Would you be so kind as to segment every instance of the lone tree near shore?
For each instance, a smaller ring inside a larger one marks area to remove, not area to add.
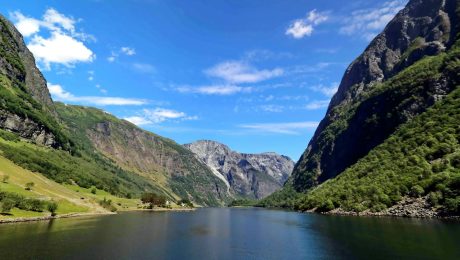
[[[54,202],[50,202],[47,207],[48,210],[51,214],[51,216],[56,216],[56,211],[58,208],[58,204]]]

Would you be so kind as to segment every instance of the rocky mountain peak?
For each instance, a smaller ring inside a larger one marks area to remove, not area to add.
[[[337,94],[333,97],[329,107],[329,111],[336,106],[344,102],[349,102],[373,86],[375,82],[381,82],[396,74],[405,68],[411,65],[426,55],[436,55],[445,50],[455,39],[457,30],[457,16],[455,12],[456,0],[411,0],[404,9],[399,12],[396,16],[386,27],[383,32],[376,37],[365,50],[347,69],[339,87]]]
[[[252,198],[262,198],[281,188],[284,183],[290,175],[293,168],[294,162],[289,158],[275,153],[249,154],[239,153],[231,150],[228,146],[214,141],[206,140],[201,140],[184,146],[194,153],[196,157],[210,167],[216,175],[225,181],[230,189],[237,195]]]

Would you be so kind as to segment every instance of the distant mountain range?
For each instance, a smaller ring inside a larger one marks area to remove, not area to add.
[[[258,199],[263,198],[281,188],[284,183],[290,175],[294,166],[294,162],[289,157],[276,154],[277,153],[246,154],[235,152],[225,145],[214,141],[204,140],[184,145],[186,148],[195,153],[197,158],[204,163],[220,178],[224,181],[229,189],[237,196],[247,198]]]

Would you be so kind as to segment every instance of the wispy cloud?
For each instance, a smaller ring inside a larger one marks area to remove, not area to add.
[[[220,96],[228,95],[232,95],[238,93],[248,93],[252,91],[252,87],[242,87],[234,85],[212,85],[208,86],[203,86],[195,87],[187,86],[183,86],[176,88],[177,91],[181,93],[193,93],[207,95],[222,95]]]
[[[329,106],[330,100],[316,100],[311,102],[306,105],[305,104],[305,109],[310,110],[315,110],[325,108]]]
[[[134,48],[130,47],[121,47],[120,51],[123,53],[128,56],[132,56],[136,54],[136,52]]]
[[[288,134],[300,134],[300,131],[305,130],[310,130],[314,129],[318,126],[319,122],[306,121],[308,122],[300,122],[278,123],[263,123],[247,124],[239,125],[240,129],[241,128],[247,129],[263,133],[267,133]]]
[[[219,78],[224,80],[230,83],[255,83],[263,81],[283,75],[284,71],[280,68],[270,69],[272,70],[266,69],[260,70],[244,62],[240,61],[228,61],[217,64],[213,67],[204,71],[209,76]]]
[[[369,41],[373,39],[389,22],[400,10],[404,8],[408,0],[396,0],[384,2],[381,6],[374,8],[366,9],[362,9],[352,12],[351,16],[344,20],[344,25],[340,29],[340,33],[346,35],[360,35],[364,39]]]
[[[132,69],[140,73],[151,74],[156,72],[156,70],[155,66],[152,65],[147,63],[142,63],[136,62],[131,64]]]
[[[291,22],[285,33],[287,35],[291,36],[296,39],[300,39],[306,36],[311,36],[314,30],[314,27],[328,20],[329,18],[326,12],[319,12],[318,13],[316,9],[309,12],[306,18],[297,19]]]
[[[331,97],[337,92],[338,88],[338,83],[333,83],[332,85],[328,86],[323,85],[319,85],[311,87],[309,88],[312,90],[316,92],[319,92],[323,94],[328,97]]]
[[[23,36],[30,40],[27,46],[34,55],[38,62],[44,69],[49,70],[52,64],[57,64],[72,68],[76,63],[85,62],[92,62],[97,56],[86,46],[85,42],[89,40],[96,40],[93,36],[85,33],[77,31],[76,26],[79,20],[69,16],[60,13],[52,8],[48,8],[41,19],[37,19],[26,16],[18,11],[11,13],[10,15],[16,26]],[[46,29],[50,34],[45,37],[39,34],[42,29]]]
[[[89,81],[93,81],[94,80],[94,76],[95,72],[91,70],[92,71],[88,71],[88,79]]]
[[[292,53],[288,52],[274,52],[269,50],[263,49],[254,49],[256,50],[251,50],[244,53],[244,55],[242,59],[249,62],[254,62],[270,60],[291,59],[295,57]]]
[[[134,105],[144,105],[148,103],[147,100],[116,97],[111,97],[89,96],[76,96],[69,92],[65,91],[63,87],[60,85],[48,83],[48,88],[53,98],[58,101],[69,102],[84,104],[104,106],[111,106]]]
[[[262,111],[274,113],[280,113],[284,111],[284,106],[280,105],[261,105],[260,108]]]
[[[110,55],[107,59],[107,61],[112,63],[113,62],[121,55],[132,56],[136,54],[136,50],[134,48],[130,47],[122,47],[116,50],[112,50]]]
[[[196,116],[190,116],[183,112],[178,111],[169,109],[161,108],[156,108],[154,109],[143,109],[138,115],[129,117],[125,117],[124,119],[133,123],[140,126],[145,125],[149,125],[158,124],[167,121],[185,121],[196,120],[199,118]]]

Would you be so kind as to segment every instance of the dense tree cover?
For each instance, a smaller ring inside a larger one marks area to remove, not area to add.
[[[457,41],[448,52],[431,57],[426,57],[385,82],[374,86],[372,90],[356,98],[356,102],[334,108],[336,114],[340,115],[323,133],[325,143],[330,142],[349,127],[349,120],[357,116],[357,111],[368,101],[376,100],[383,95],[392,102],[398,100],[393,112],[383,116],[369,113],[366,124],[385,125],[385,121],[397,116],[402,116],[397,109],[411,104],[418,105],[430,95],[421,96],[415,93],[429,93],[441,78],[445,78],[454,90],[444,100],[436,102],[431,108],[400,126],[390,137],[336,177],[325,182],[317,187],[311,182],[313,173],[306,172],[302,175],[303,181],[302,187],[307,187],[306,193],[296,193],[293,189],[292,180],[280,191],[261,201],[258,205],[272,207],[284,207],[302,210],[330,211],[336,208],[358,212],[366,210],[380,211],[395,204],[405,196],[426,197],[432,205],[449,214],[460,214],[460,142],[460,91],[457,86],[460,78],[460,43]],[[376,134],[369,131],[368,135]],[[354,147],[349,147],[351,153]],[[387,105],[393,107],[389,102]],[[297,182],[302,182],[300,178]]]
[[[296,204],[296,200],[300,197],[301,194],[295,191],[291,184],[286,184],[284,188],[275,192],[266,198],[263,199],[259,201],[256,205],[257,206],[263,207],[282,208],[288,208],[293,209]]]
[[[460,214],[460,87],[443,100],[436,104],[426,112],[416,117],[411,121],[404,125],[382,144],[374,149],[370,153],[337,177],[328,181],[304,194],[289,192],[292,188],[288,187],[264,200],[260,204],[266,206],[279,206],[291,208],[303,211],[314,209],[321,212],[339,208],[349,211],[360,212],[369,209],[373,211],[381,211],[401,200],[403,196],[422,197],[426,196],[429,202],[443,212],[451,214]],[[284,203],[289,200],[294,203]]]
[[[368,209],[375,211],[380,211],[398,202],[402,196],[410,196],[414,197],[427,196],[432,205],[454,214],[460,214],[460,89],[457,89],[446,98],[427,111],[400,128],[396,133],[362,159],[339,176],[310,191],[296,202],[295,207],[301,210],[316,208],[327,208],[328,210],[339,207],[347,210],[359,212]]]
[[[458,74],[460,67],[457,60],[460,55],[460,48],[458,43],[446,53],[442,53],[436,56],[427,56],[383,83],[374,83],[362,91],[360,84],[352,86],[350,92],[357,93],[352,102],[344,102],[332,108],[325,118],[326,125],[313,144],[314,151],[303,155],[300,162],[293,172],[293,185],[297,191],[305,191],[317,185],[327,179],[335,176],[364,156],[377,145],[381,143],[393,133],[399,125],[410,120],[412,114],[417,114],[423,112],[435,102],[434,96],[439,95],[439,88],[445,88],[444,91],[450,92],[459,82]],[[328,157],[332,155],[337,156],[347,147],[339,145],[347,142],[347,138],[352,138],[358,146],[353,153],[345,153],[340,160]],[[444,83],[436,83],[444,80],[448,83],[446,87],[436,86],[436,84],[444,85]]]
[[[231,207],[249,207],[256,206],[257,202],[256,200],[246,199],[236,199],[232,201],[231,201],[228,206]]]
[[[1,209],[2,213],[8,213],[11,209],[16,208],[28,211],[43,212],[46,208],[50,210],[49,204],[55,204],[55,202],[45,201],[31,198],[27,198],[21,195],[15,193],[0,191],[0,199]],[[56,204],[56,208],[52,207],[52,209],[56,210],[57,206]]]
[[[147,204],[149,204],[149,208],[151,209],[155,206],[161,207],[165,207],[166,205],[166,201],[167,201],[166,197],[158,194],[152,193],[143,193],[141,199],[142,203]]]

